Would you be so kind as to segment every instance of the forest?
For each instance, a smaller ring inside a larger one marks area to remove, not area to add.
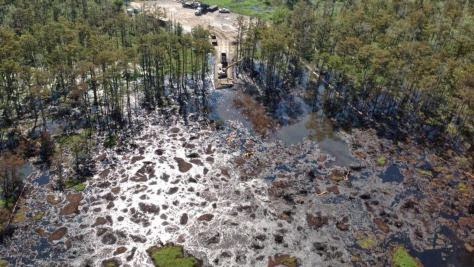
[[[287,8],[275,10],[270,23],[257,19],[247,26],[242,25],[239,55],[243,60],[242,67],[258,78],[265,89],[266,102],[274,103],[291,89],[304,71],[316,71],[319,81],[331,85],[325,95],[316,96],[323,99],[327,113],[336,118],[341,127],[362,126],[379,128],[383,135],[400,140],[413,136],[420,142],[443,150],[448,146],[460,152],[467,148],[472,153],[474,106],[474,15],[474,4],[470,1],[287,1]],[[264,73],[255,73],[255,64],[260,64],[265,69]]]
[[[25,159],[39,155],[40,160],[58,171],[63,169],[65,150],[74,156],[72,164],[77,175],[61,182],[59,187],[77,184],[92,174],[93,165],[91,151],[92,135],[105,136],[105,146],[114,146],[120,134],[127,132],[133,125],[133,114],[143,109],[153,109],[167,106],[176,102],[181,107],[178,112],[186,114],[185,102],[190,100],[190,94],[198,96],[205,102],[205,79],[209,68],[208,55],[213,49],[208,40],[208,31],[202,28],[196,28],[190,33],[184,33],[180,25],[174,25],[155,16],[141,14],[131,17],[124,12],[125,2],[120,0],[72,0],[68,1],[52,0],[31,1],[1,0],[0,5],[0,131],[2,198],[2,209],[8,214],[7,210],[12,208],[22,189],[22,180],[19,173]],[[64,133],[53,137],[54,129],[59,123]]]

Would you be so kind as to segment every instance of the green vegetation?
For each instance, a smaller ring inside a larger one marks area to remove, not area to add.
[[[9,209],[13,208],[13,206],[15,203],[15,198],[13,197],[11,197],[7,199],[0,199],[0,208],[4,208]]]
[[[86,184],[78,180],[74,179],[68,179],[65,183],[65,187],[68,189],[73,189],[78,192],[81,192],[85,190],[86,186]]]
[[[244,0],[240,1],[230,0],[203,0],[203,4],[204,3],[211,5],[218,5],[220,9],[222,7],[228,8],[231,11],[239,14],[256,17],[267,19],[271,18],[272,15],[275,9],[274,5],[268,0]]]
[[[112,148],[116,146],[117,144],[118,139],[116,135],[112,134],[110,136],[109,134],[104,142],[104,147],[107,148]]]
[[[39,212],[37,213],[33,216],[33,220],[35,221],[39,221],[42,220],[43,216],[44,218],[45,213],[43,212]]]
[[[429,170],[419,169],[418,167],[417,172],[420,174],[424,176],[430,177],[433,176],[432,172]]]
[[[377,161],[377,165],[381,167],[385,166],[387,162],[386,158],[383,156],[382,156],[378,158]]]
[[[16,212],[13,218],[13,223],[21,223],[25,222],[27,217],[26,218],[26,213],[27,211],[25,207],[20,207]]]
[[[102,262],[102,266],[107,267],[119,267],[120,265],[120,264],[117,260],[113,259],[107,259]]]
[[[357,241],[357,243],[361,248],[369,250],[370,249],[371,249],[377,245],[377,242],[375,237],[371,235],[367,235],[369,236],[361,236]]]
[[[170,103],[177,103],[183,116],[187,116],[183,110],[192,97],[204,98],[199,103],[205,104],[205,88],[198,89],[194,85],[207,79],[209,53],[214,50],[208,40],[209,32],[199,27],[186,34],[180,25],[164,22],[154,17],[139,13],[129,16],[125,10],[125,2],[120,0],[82,0],[48,1],[0,1],[0,148],[12,153],[3,153],[0,168],[4,199],[18,193],[21,183],[16,172],[22,157],[39,156],[42,162],[53,167],[62,177],[66,165],[73,165],[74,179],[83,182],[94,173],[91,151],[95,146],[95,135],[106,136],[105,147],[114,147],[117,143],[117,137],[134,125],[133,113],[142,107],[152,110]],[[58,184],[63,183],[64,178],[60,177]],[[82,184],[77,190],[85,189]]]
[[[90,134],[85,131],[84,131],[80,133],[75,133],[68,135],[62,135],[57,138],[57,143],[60,145],[64,148],[71,149],[75,146],[83,144],[84,143],[86,139],[90,139]]]
[[[469,192],[469,187],[464,183],[459,183],[458,185],[458,189],[461,194],[468,194]]]
[[[403,247],[399,246],[394,249],[392,259],[392,266],[395,267],[418,267],[422,266],[418,260],[410,255],[407,250]]]
[[[78,183],[80,184],[75,184],[77,185],[73,186],[73,189],[77,191],[77,192],[81,192],[85,190],[86,186],[84,183]]]
[[[474,6],[461,1],[382,1],[378,0],[362,1],[317,1],[299,1],[285,12],[275,16],[272,23],[264,23],[254,19],[247,28],[242,25],[240,30],[244,33],[238,55],[242,60],[240,67],[250,73],[258,73],[261,78],[256,80],[264,90],[264,100],[271,111],[275,109],[280,99],[292,89],[302,71],[314,73],[331,85],[319,99],[323,99],[326,114],[337,119],[337,126],[347,127],[371,124],[389,136],[401,139],[409,138],[438,147],[446,145],[468,149],[474,143]],[[263,68],[254,68],[257,61]]]
[[[157,267],[198,267],[198,262],[195,258],[191,257],[184,257],[183,247],[179,246],[165,246],[160,248],[156,247],[148,248],[148,253]]]

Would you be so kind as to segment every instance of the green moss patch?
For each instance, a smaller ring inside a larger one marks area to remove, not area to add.
[[[119,267],[121,265],[119,260],[115,259],[107,259],[102,262],[102,266],[105,267]]]
[[[179,246],[170,245],[170,246],[157,247],[155,246],[148,249],[147,251],[149,255],[152,259],[155,266],[160,267],[196,267],[200,266],[199,261],[193,257],[185,257],[183,247]]]
[[[74,179],[70,179],[66,181],[65,185],[67,189],[72,189],[78,192],[80,192],[84,191],[86,187],[87,187],[85,183],[82,183]]]
[[[377,161],[377,165],[381,167],[385,166],[387,162],[387,159],[383,156],[382,156],[378,158]]]
[[[75,184],[77,185],[73,186],[73,189],[77,191],[77,192],[81,192],[85,190],[86,186],[84,183],[78,183],[80,184]]]
[[[469,193],[469,189],[467,185],[464,183],[459,183],[458,185],[458,189],[461,194],[464,194]]]
[[[12,209],[15,203],[15,201],[13,197],[12,197],[8,199],[0,199],[0,208]]]
[[[418,169],[417,168],[417,172],[421,175],[429,177],[433,176],[432,172],[428,170]]]
[[[23,207],[18,210],[17,211],[13,219],[13,223],[22,223],[26,221],[26,212],[27,212],[26,208]]]
[[[357,239],[357,243],[361,248],[366,249],[371,249],[377,245],[377,242],[375,237],[371,235],[366,235],[368,236],[361,236],[361,237]]]
[[[419,262],[419,260],[411,256],[405,248],[401,246],[399,246],[394,249],[392,257],[392,266],[397,267],[420,267],[424,266]]]
[[[35,221],[39,221],[44,217],[45,213],[43,212],[39,212],[37,213],[33,216],[33,220]]]

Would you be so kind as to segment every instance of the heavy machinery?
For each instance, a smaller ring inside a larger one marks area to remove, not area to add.
[[[218,70],[217,75],[218,73],[218,79],[223,79],[228,77],[227,73],[228,69],[237,64],[242,60],[240,60],[238,61],[232,62],[231,64],[227,64],[227,62],[225,67],[222,63],[220,64],[218,64]]]
[[[229,12],[231,11],[226,8],[221,8],[219,11],[219,13],[231,13]]]
[[[210,35],[211,43],[213,46],[218,46],[217,38],[216,35],[212,34]]]
[[[198,7],[194,14],[197,16],[199,16],[203,14],[204,13],[202,8],[200,7]]]
[[[182,3],[182,7],[185,8],[190,8],[192,9],[197,8],[197,3],[193,1],[186,1]]]
[[[218,10],[218,6],[216,5],[212,5],[214,6],[211,6],[207,9],[209,13],[210,12],[214,12]]]
[[[226,53],[224,52],[222,52],[221,55],[221,63],[224,69],[225,68],[228,66],[227,57]]]

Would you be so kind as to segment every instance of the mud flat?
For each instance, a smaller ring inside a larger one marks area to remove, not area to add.
[[[335,157],[323,152],[317,142],[306,139],[299,143],[288,145],[279,140],[265,140],[251,133],[241,122],[229,120],[221,130],[216,130],[215,125],[202,122],[192,122],[186,126],[178,120],[170,120],[156,113],[145,115],[139,134],[130,142],[114,149],[98,152],[98,173],[89,181],[84,192],[56,192],[47,185],[33,184],[24,205],[25,220],[17,222],[15,234],[0,247],[2,259],[22,265],[47,265],[52,262],[77,266],[88,263],[97,266],[110,262],[133,266],[153,266],[147,250],[153,247],[171,243],[181,245],[186,252],[202,261],[205,266],[266,266],[286,255],[300,266],[351,266],[356,263],[382,265],[390,263],[394,247],[405,246],[409,253],[427,261],[426,253],[439,256],[437,264],[444,265],[456,258],[459,266],[470,266],[473,256],[464,248],[472,237],[472,201],[466,188],[472,188],[472,177],[465,176],[459,167],[448,165],[437,157],[409,145],[393,146],[389,140],[378,139],[373,132],[356,130],[345,138],[354,157],[360,161],[358,166],[342,167],[335,164]],[[384,175],[393,176],[397,179],[384,179]]]

